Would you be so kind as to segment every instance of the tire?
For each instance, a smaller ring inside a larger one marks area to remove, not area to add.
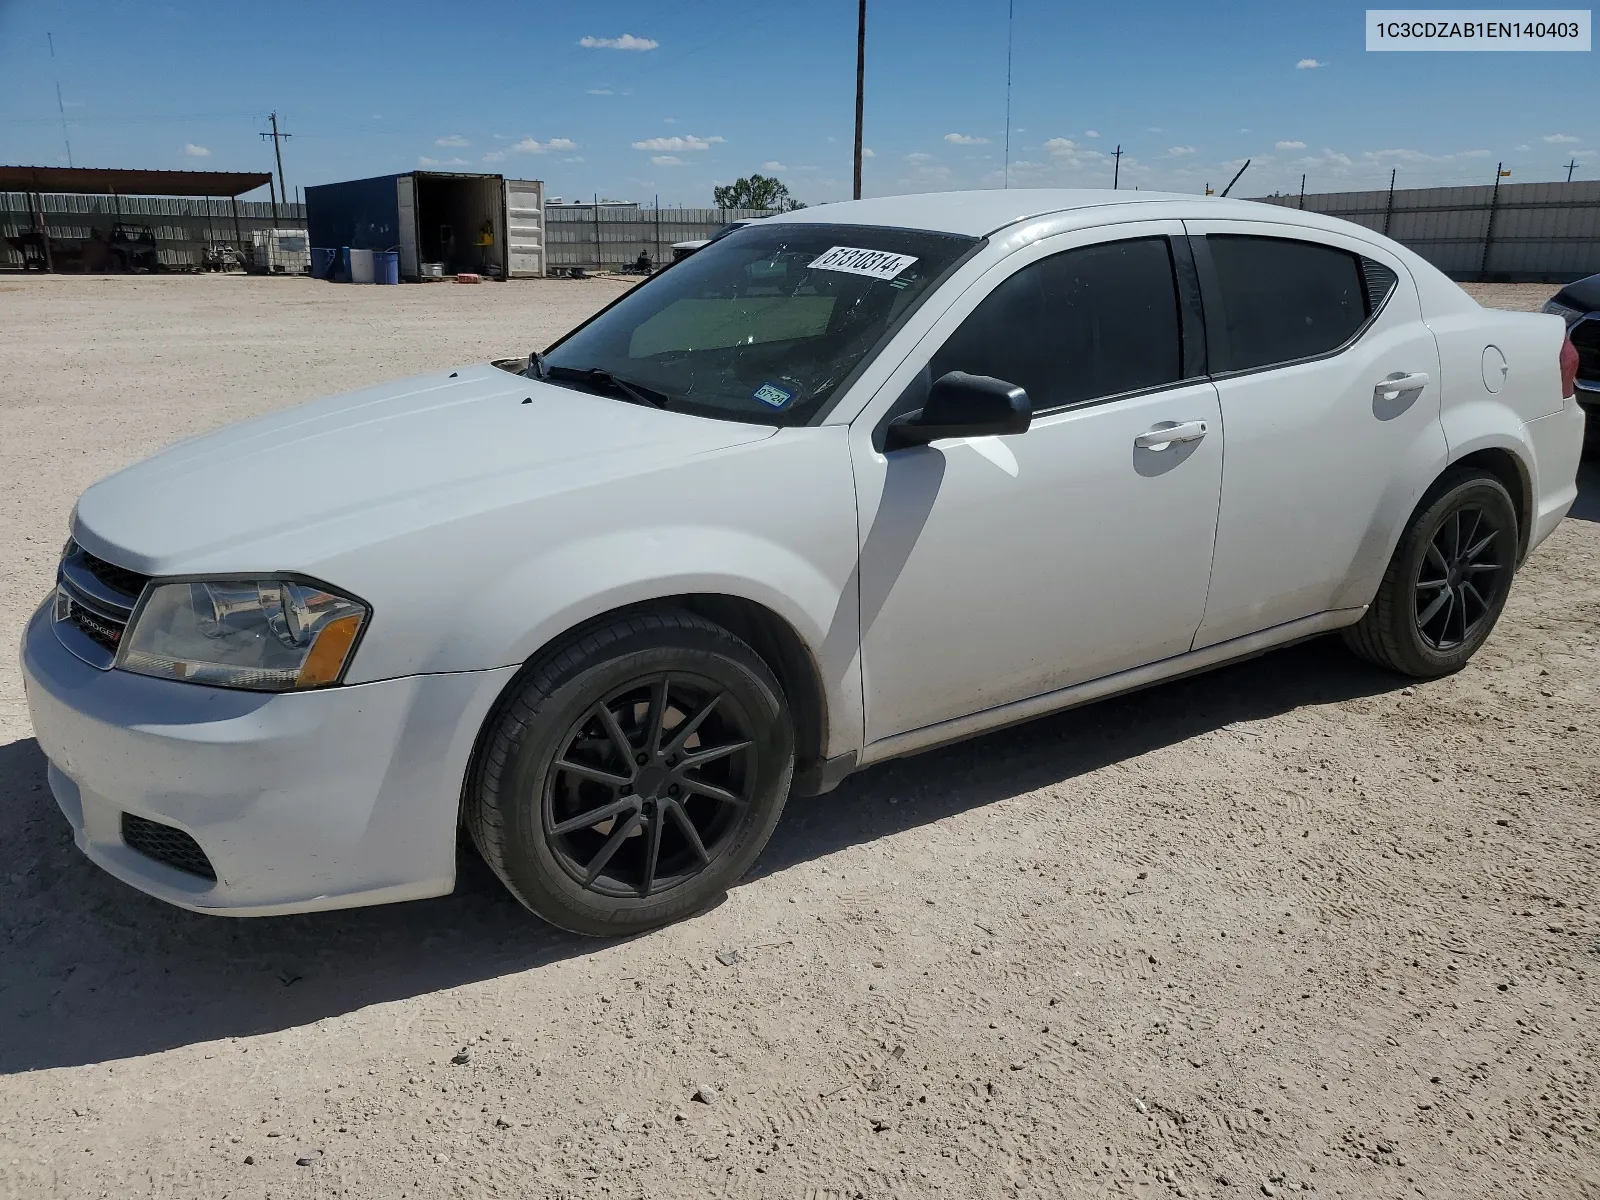
[[[1398,544],[1375,597],[1361,621],[1343,631],[1344,641],[1357,655],[1380,666],[1416,678],[1436,678],[1460,670],[1489,636],[1509,595],[1520,542],[1515,505],[1503,484],[1488,472],[1466,468],[1449,471],[1427,492]]]
[[[489,718],[464,801],[464,821],[479,853],[517,899],[541,919],[573,933],[601,937],[629,936],[676,921],[714,904],[753,864],[780,818],[795,766],[793,723],[780,685],[764,662],[750,647],[722,627],[681,609],[634,612],[580,632],[531,661]]]

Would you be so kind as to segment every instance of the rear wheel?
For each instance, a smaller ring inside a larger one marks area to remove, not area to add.
[[[595,936],[625,936],[671,922],[710,905],[750,867],[781,815],[793,771],[795,737],[780,686],[759,656],[729,631],[683,610],[664,610],[628,616],[580,635],[536,661],[492,719],[466,799],[466,824],[480,853],[518,899],[541,918],[570,931]]]
[[[1515,567],[1519,536],[1515,507],[1502,482],[1486,472],[1466,469],[1448,473],[1431,489],[1398,544],[1375,599],[1360,622],[1344,631],[1345,642],[1361,657],[1399,672],[1421,678],[1437,677],[1460,669],[1486,640],[1506,603]]]

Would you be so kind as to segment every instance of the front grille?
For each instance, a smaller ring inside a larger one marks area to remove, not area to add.
[[[1570,331],[1570,337],[1579,357],[1578,377],[1584,381],[1600,380],[1600,317],[1591,316],[1575,324]]]
[[[110,668],[129,620],[149,577],[109,562],[89,553],[74,540],[68,543],[59,566],[55,616],[58,638],[78,657],[101,669]]]
[[[103,618],[78,604],[73,604],[70,611],[69,618],[75,626],[96,643],[114,654],[118,648],[127,624]]]
[[[212,882],[216,882],[216,873],[206,854],[192,836],[182,830],[124,812],[121,818],[121,832],[124,843],[140,854],[177,870]]]
[[[81,563],[87,571],[106,586],[128,597],[130,607],[138,598],[150,577],[115,565],[90,554],[80,548]]]

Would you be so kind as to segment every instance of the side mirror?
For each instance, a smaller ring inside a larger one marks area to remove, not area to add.
[[[1000,379],[951,371],[932,383],[925,407],[895,419],[885,431],[885,451],[929,443],[942,438],[987,436],[1022,433],[1030,427],[1032,414],[1031,403],[1025,389]]]

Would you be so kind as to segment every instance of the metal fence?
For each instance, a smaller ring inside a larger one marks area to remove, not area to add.
[[[175,198],[0,192],[0,239],[25,235],[37,228],[40,218],[51,241],[79,245],[97,231],[108,237],[117,225],[145,227],[155,242],[158,260],[167,268],[199,269],[204,248],[225,245],[240,249],[252,245],[252,235],[258,231],[304,229],[305,205],[280,202],[275,220],[270,201],[234,201],[227,198]],[[0,240],[0,267],[21,268],[24,259],[14,247]]]
[[[1600,181],[1365,191],[1262,197],[1261,202],[1305,209],[1348,220],[1396,239],[1457,280],[1512,282],[1565,282],[1600,272]]]
[[[643,251],[656,266],[672,260],[671,246],[676,242],[708,238],[731,222],[770,215],[771,210],[650,208],[598,205],[563,205],[546,207],[547,263],[550,270],[579,267],[591,270],[607,270],[632,265]]]

